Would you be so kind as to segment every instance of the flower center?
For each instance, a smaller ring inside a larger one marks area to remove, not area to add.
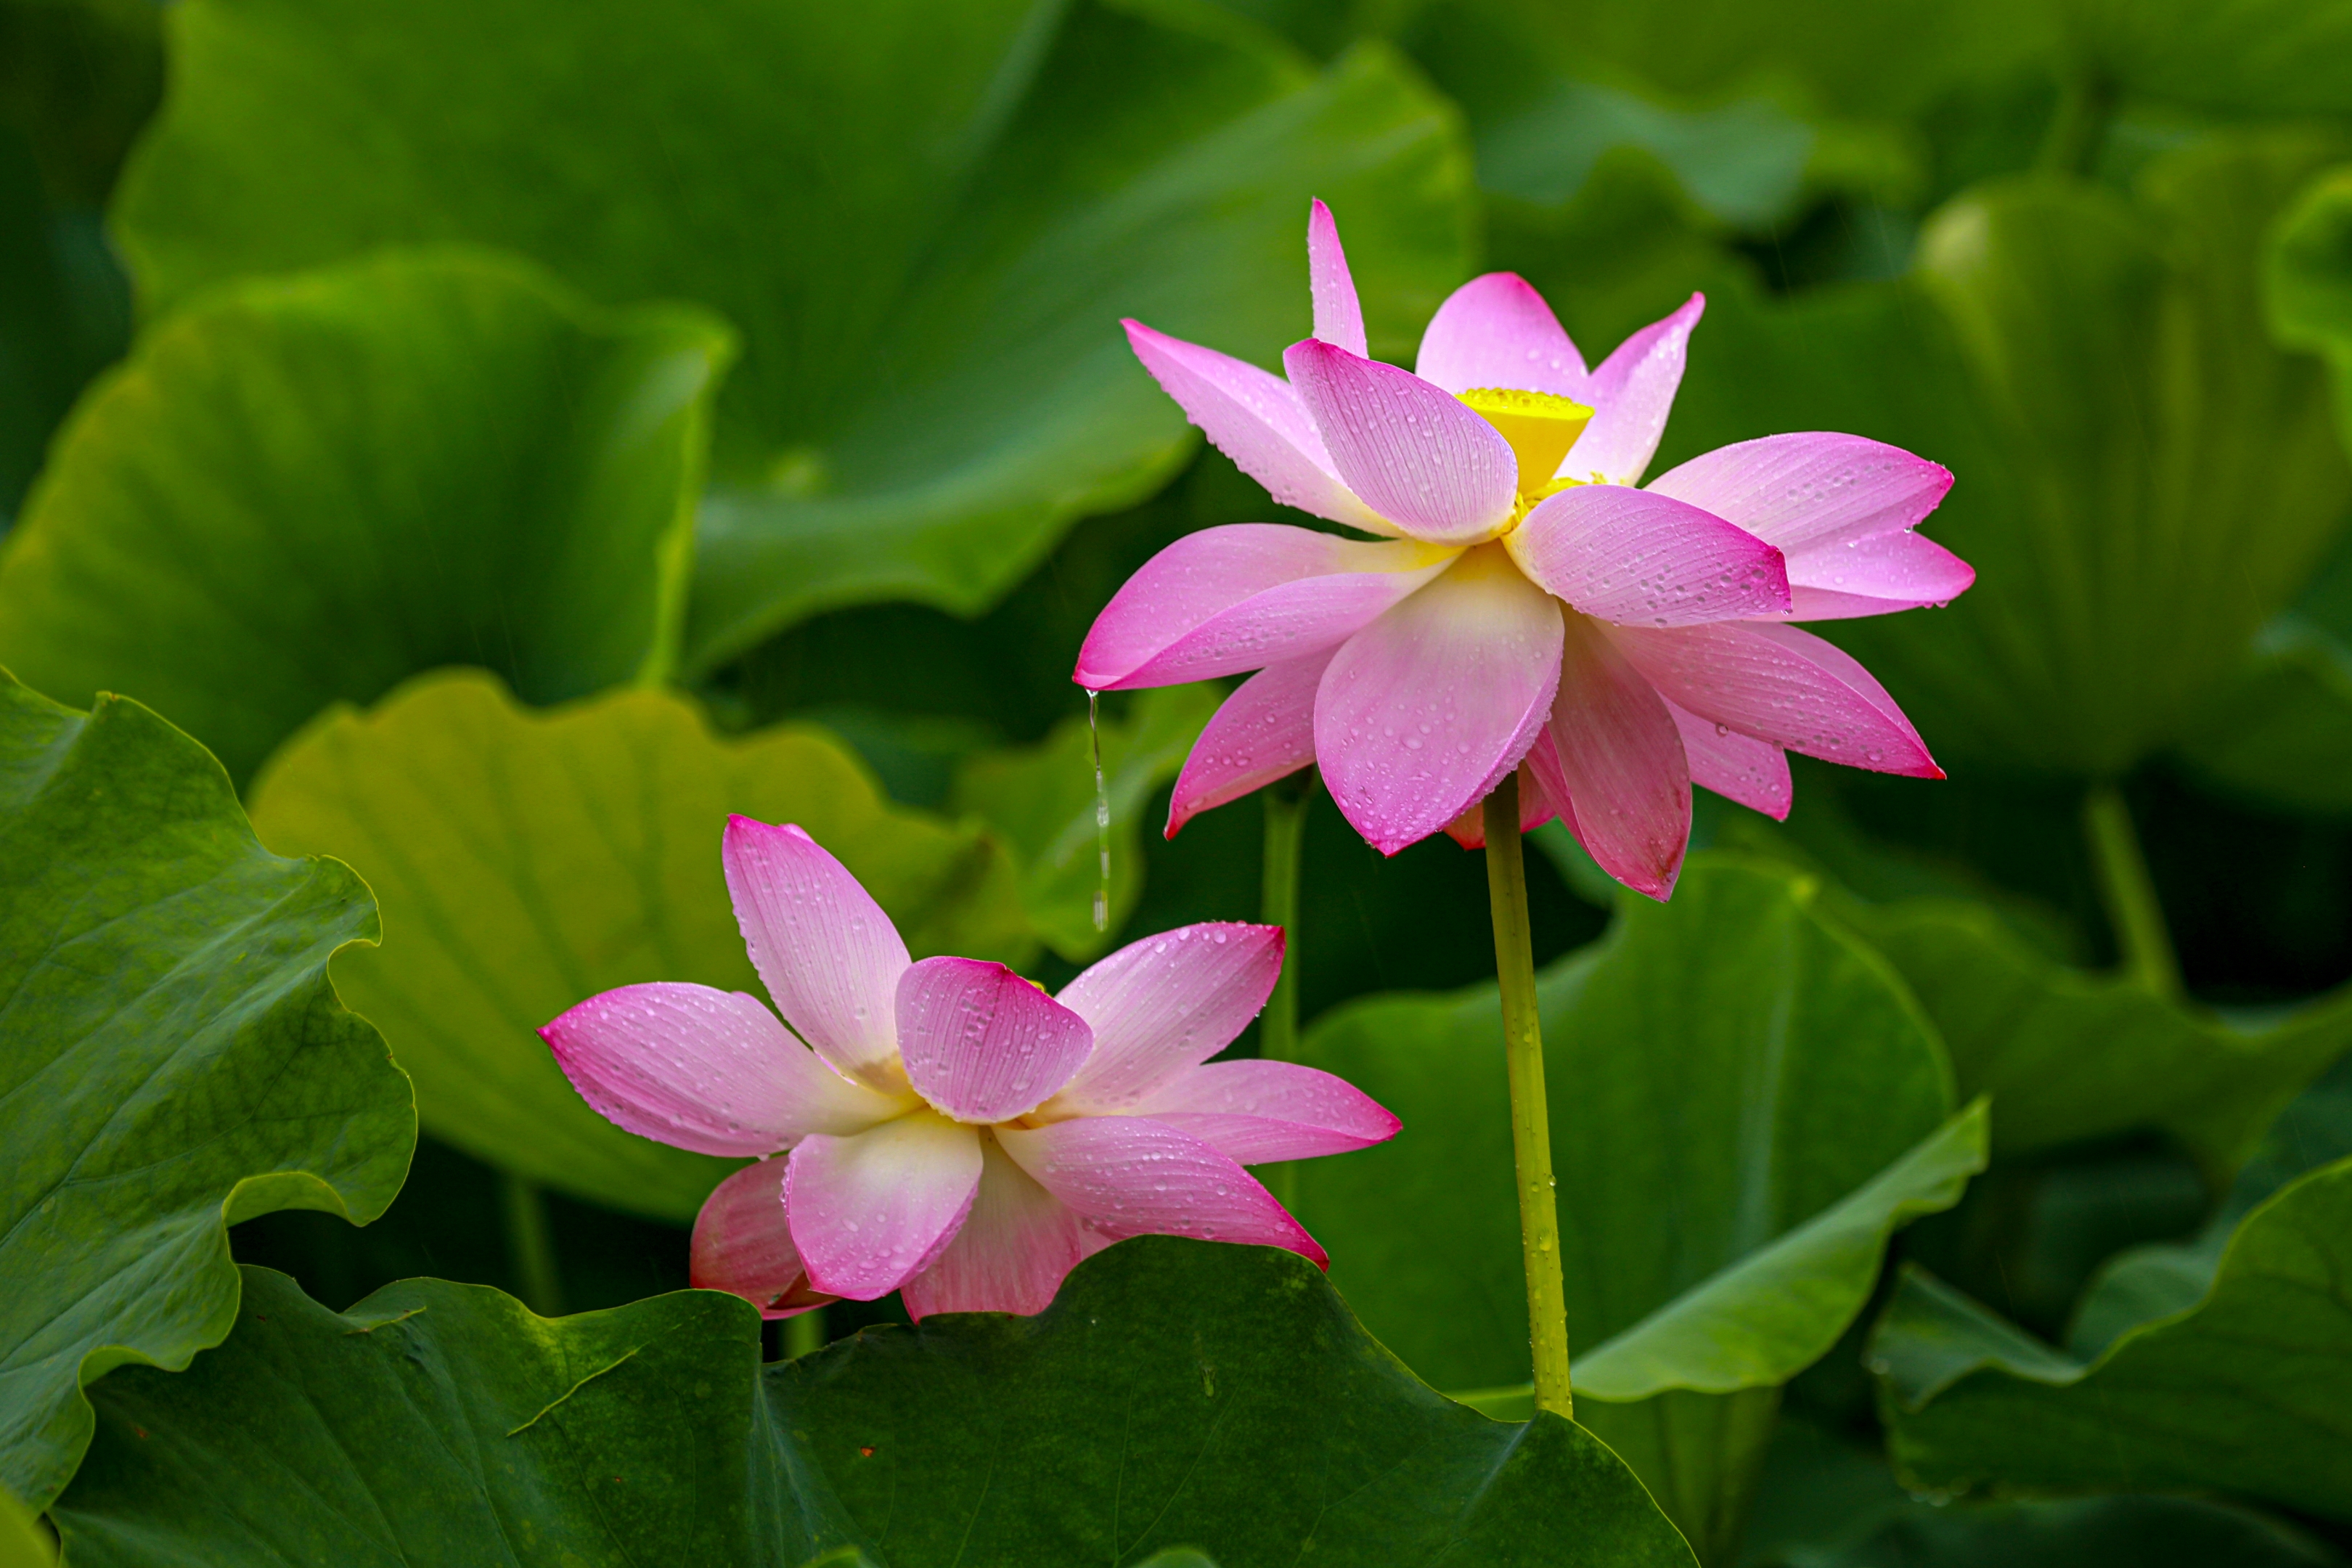
[[[1560,395],[1516,388],[1475,388],[1458,394],[1458,399],[1489,423],[1509,443],[1517,458],[1521,510],[1557,489],[1554,479],[1563,460],[1593,416],[1594,410]]]

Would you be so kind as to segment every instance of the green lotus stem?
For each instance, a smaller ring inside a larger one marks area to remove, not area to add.
[[[2076,174],[2092,174],[2116,109],[2116,90],[2104,77],[2086,70],[2077,70],[2066,81],[2038,160],[2042,168]]]
[[[561,1281],[544,1196],[537,1184],[511,1173],[501,1173],[501,1198],[510,1265],[526,1305],[541,1317],[553,1317],[562,1313]]]
[[[1572,1419],[1572,1399],[1559,1225],[1549,1142],[1543,1053],[1519,818],[1517,777],[1509,773],[1484,803],[1484,827],[1497,974],[1501,998],[1537,1407]]]
[[[1280,926],[1285,933],[1285,959],[1274,989],[1260,1016],[1260,1055],[1276,1059],[1296,1060],[1300,962],[1298,904],[1304,823],[1320,779],[1313,766],[1262,790],[1265,816],[1260,923]]]
[[[2112,783],[2095,785],[2084,801],[2084,816],[2085,831],[2102,899],[2126,974],[2152,993],[2169,1001],[2181,1002],[2185,995],[2166,921],[2126,802]]]
[[[797,1360],[823,1348],[828,1342],[824,1330],[824,1310],[819,1308],[784,1320],[783,1328],[783,1351],[787,1360]]]

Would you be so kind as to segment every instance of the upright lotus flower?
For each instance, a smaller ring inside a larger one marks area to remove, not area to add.
[[[1307,233],[1315,335],[1286,352],[1287,379],[1128,321],[1133,351],[1196,426],[1277,500],[1380,540],[1257,523],[1213,528],[1182,539],[1149,562],[1111,600],[1083,645],[1074,679],[1091,689],[1154,687],[1255,670],[1204,730],[1175,787],[1168,828],[1314,762],[1351,825],[1386,854],[1449,826],[1467,844],[1480,840],[1476,805],[1517,768],[1525,827],[1559,816],[1611,875],[1654,898],[1669,893],[1687,842],[1693,782],[1779,818],[1790,805],[1786,749],[1876,771],[1941,777],[1916,732],[1880,685],[1849,655],[1790,623],[1873,615],[1948,601],[1973,582],[1970,567],[1914,531],[1951,484],[1941,466],[1861,437],[1815,433],[1771,436],[1706,453],[1642,487],[1679,384],[1702,296],[1631,337],[1593,371],[1533,288],[1514,274],[1486,274],[1455,290],[1427,326],[1412,373],[1370,359],[1354,288],[1330,214],[1316,202]]]
[[[1040,1311],[1076,1262],[1118,1238],[1153,1233],[1279,1246],[1324,1263],[1323,1250],[1242,1166],[1360,1149],[1394,1135],[1397,1119],[1339,1079],[1276,1060],[1208,1061],[1260,1010],[1283,963],[1281,931],[1246,924],[1199,924],[1139,941],[1096,963],[1053,998],[1002,964],[952,956],[914,961],[887,915],[842,865],[802,830],[732,817],[721,850],[732,900],[752,962],[784,1020],[751,995],[688,984],[632,984],[582,1002],[540,1031],[573,1084],[593,1108],[630,1132],[717,1156],[762,1156],[719,1184],[698,1215],[692,1242],[692,1282],[743,1295],[776,1318],[841,1298],[875,1299],[898,1289],[912,1317],[945,1310]]]

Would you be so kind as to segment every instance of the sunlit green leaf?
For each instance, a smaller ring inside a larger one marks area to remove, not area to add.
[[[283,1277],[254,1269],[237,1334],[184,1378],[118,1374],[100,1390],[106,1414],[91,1461],[57,1513],[76,1563],[390,1563],[471,1560],[495,1539],[512,1563],[848,1563],[856,1548],[896,1568],[995,1568],[1139,1560],[1181,1546],[1230,1564],[1307,1561],[1364,1568],[1450,1561],[1591,1568],[1688,1568],[1690,1553],[1624,1466],[1585,1432],[1548,1415],[1527,1427],[1496,1424],[1432,1394],[1363,1332],[1310,1264],[1286,1253],[1152,1237],[1124,1243],[1080,1266],[1043,1316],[944,1315],[916,1329],[880,1329],[761,1373],[757,1320],[743,1302],[714,1293],[667,1295],[610,1312],[543,1321],[496,1291],[429,1280],[391,1286],[341,1317],[310,1303]]]
[[[957,811],[980,816],[1003,833],[1022,858],[1022,904],[1041,935],[1060,955],[1075,961],[1101,953],[1123,927],[1143,889],[1139,833],[1160,827],[1142,819],[1155,791],[1174,776],[1223,695],[1211,686],[1190,686],[1142,693],[1125,722],[1101,721],[1099,756],[1109,828],[1109,891],[1100,927],[1095,918],[1103,876],[1096,786],[1095,737],[1085,720],[1066,721],[1037,746],[972,754],[959,766],[951,801]]]
[[[1782,1383],[1823,1354],[1869,1299],[1887,1234],[1909,1216],[1951,1205],[1984,1157],[1981,1108],[1950,1121],[1949,1070],[1930,1030],[1883,960],[1816,914],[1811,880],[1755,862],[1700,857],[1687,868],[1669,905],[1626,900],[1609,939],[1540,976],[1549,1106],[1580,1417],[1629,1458],[1710,1563],[1728,1551]],[[1346,1077],[1397,1112],[1407,1131],[1380,1149],[1289,1169],[1300,1216],[1333,1253],[1332,1277],[1377,1334],[1426,1377],[1455,1389],[1526,1384],[1528,1341],[1497,994],[1489,985],[1448,997],[1377,997],[1346,1006],[1309,1031],[1300,1058]]]
[[[376,909],[361,881],[334,861],[279,859],[257,843],[218,763],[138,703],[109,698],[85,717],[0,676],[0,1488],[44,1506],[71,1477],[92,1429],[82,1385],[127,1363],[177,1368],[230,1331],[239,1296],[226,1226],[283,1206],[320,1209],[362,1223],[381,1213],[398,1189],[415,1135],[410,1089],[376,1031],[338,1002],[326,970],[336,949],[376,936]]]
[[[1468,168],[1448,110],[1377,47],[1318,73],[1276,43],[1203,6],[1162,3],[731,0],[666,13],[656,27],[629,0],[432,0],[388,8],[357,0],[203,0],[173,10],[174,96],[126,180],[118,218],[145,299],[163,304],[224,275],[320,263],[378,243],[465,238],[533,255],[606,302],[685,297],[719,308],[743,331],[746,353],[723,401],[719,495],[705,516],[691,638],[702,660],[734,653],[801,616],[846,603],[907,596],[971,613],[1021,578],[1073,518],[1125,504],[1163,481],[1188,447],[1184,419],[1128,354],[1117,321],[1126,315],[1268,363],[1308,328],[1301,237],[1308,196],[1320,194],[1342,215],[1378,341],[1399,353],[1466,267]]]
[[[701,312],[667,307],[593,311],[521,262],[475,253],[383,258],[297,278],[238,283],[156,326],[78,408],[0,561],[0,658],[37,687],[81,700],[100,689],[140,698],[204,741],[242,781],[279,742],[332,700],[371,701],[408,676],[443,664],[477,663],[500,670],[531,700],[556,701],[669,667],[677,647],[709,392],[729,351],[724,330]]]
[[[800,825],[845,861],[891,914],[914,951],[1018,959],[1032,945],[1003,848],[980,829],[889,806],[852,756],[819,730],[778,730],[731,742],[714,737],[690,701],[656,689],[620,693],[541,715],[520,709],[490,676],[463,670],[418,679],[371,711],[334,710],[278,755],[253,790],[255,823],[274,847],[335,854],[361,871],[383,904],[391,937],[382,948],[344,954],[334,969],[342,994],[381,1027],[416,1083],[420,1115],[427,1130],[478,1157],[550,1185],[635,1213],[688,1220],[730,1164],[620,1131],[581,1100],[534,1031],[573,1004],[619,984],[668,979],[761,994],[726,893],[719,846],[730,813]]]

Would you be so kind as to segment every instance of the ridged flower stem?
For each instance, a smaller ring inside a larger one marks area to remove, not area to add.
[[[1260,923],[1280,926],[1285,933],[1284,961],[1276,984],[1260,1017],[1260,1055],[1273,1059],[1296,1060],[1300,950],[1298,908],[1304,823],[1319,783],[1318,771],[1311,767],[1261,790],[1265,815]]]
[[[2084,802],[2084,823],[2102,899],[2126,972],[2147,990],[2168,1001],[2180,1002],[2185,996],[2175,952],[2127,803],[2114,784],[2094,785]]]
[[[1537,1407],[1572,1419],[1572,1399],[1559,1225],[1550,1150],[1543,1055],[1519,817],[1517,778],[1513,773],[1484,802],[1484,828],[1498,984],[1500,987]]]

